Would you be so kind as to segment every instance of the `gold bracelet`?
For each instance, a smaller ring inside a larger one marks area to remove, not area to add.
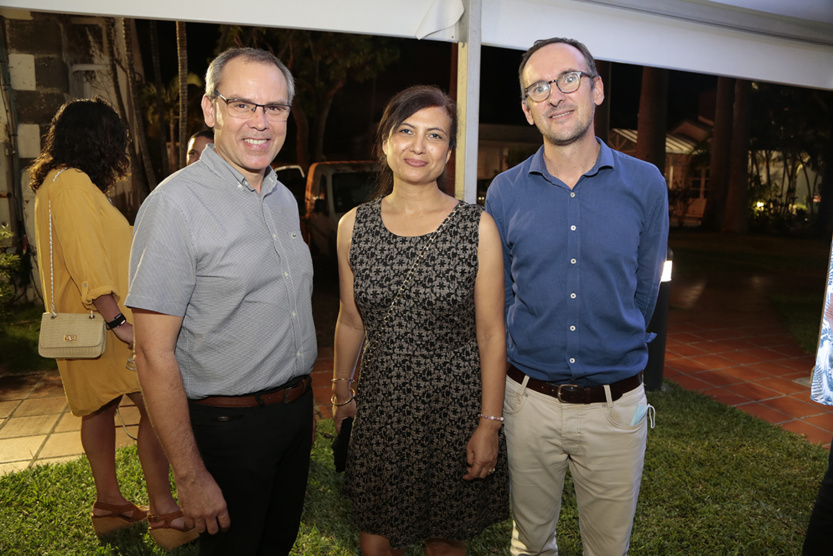
[[[343,381],[345,380],[352,384],[356,382],[354,380],[353,378],[349,378],[345,377],[343,378],[335,378],[331,379],[331,382],[334,383],[338,381]]]
[[[337,398],[335,392],[331,396],[331,404],[335,406],[343,406],[348,404],[355,399],[356,393],[354,388],[350,386],[350,392],[351,396],[348,400],[342,403],[337,403]]]

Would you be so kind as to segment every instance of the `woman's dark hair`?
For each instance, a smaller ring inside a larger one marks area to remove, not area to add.
[[[101,97],[90,99],[80,99],[67,102],[58,111],[53,118],[41,152],[30,168],[30,186],[36,191],[51,170],[61,167],[74,168],[83,171],[100,190],[105,191],[117,181],[128,174],[130,160],[127,153],[128,137],[127,128],[109,103]]]
[[[381,198],[391,193],[393,189],[393,173],[388,165],[386,156],[383,150],[383,145],[398,126],[409,117],[424,108],[439,107],[445,109],[451,121],[449,147],[453,151],[456,147],[456,140],[458,124],[457,108],[454,100],[438,88],[433,86],[418,85],[411,87],[400,92],[391,99],[386,108],[378,127],[374,148],[374,155],[377,160],[377,183],[372,199]],[[445,179],[445,171],[438,179],[438,186],[443,190]]]

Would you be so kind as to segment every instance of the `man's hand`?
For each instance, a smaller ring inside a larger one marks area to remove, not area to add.
[[[196,528],[200,533],[207,532],[212,535],[220,531],[225,531],[229,529],[231,522],[226,503],[221,490],[211,475],[206,471],[199,476],[186,480],[176,480],[177,492],[185,520],[186,528]]]

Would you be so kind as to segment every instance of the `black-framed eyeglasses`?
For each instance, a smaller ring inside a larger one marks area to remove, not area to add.
[[[249,118],[259,108],[263,108],[266,118],[271,121],[282,122],[287,120],[291,109],[291,105],[278,103],[268,104],[259,104],[249,101],[238,99],[229,99],[215,90],[215,95],[226,103],[230,115],[237,118]]]
[[[525,98],[529,98],[536,102],[542,102],[550,98],[553,82],[560,91],[565,94],[569,94],[574,92],[579,89],[581,82],[581,77],[585,76],[593,79],[597,76],[581,71],[570,71],[562,74],[556,79],[549,81],[540,81],[532,84],[524,90]]]

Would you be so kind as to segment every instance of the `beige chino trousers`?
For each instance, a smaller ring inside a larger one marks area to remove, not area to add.
[[[567,469],[571,472],[576,494],[584,556],[620,556],[627,554],[641,480],[646,445],[648,413],[654,411],[648,404],[642,385],[613,402],[606,386],[607,402],[585,404],[563,403],[552,397],[526,388],[512,379],[507,377],[504,410],[511,488],[511,497],[514,526],[510,553],[515,556],[539,555],[554,556],[559,554],[555,535],[560,512],[563,486]]]

